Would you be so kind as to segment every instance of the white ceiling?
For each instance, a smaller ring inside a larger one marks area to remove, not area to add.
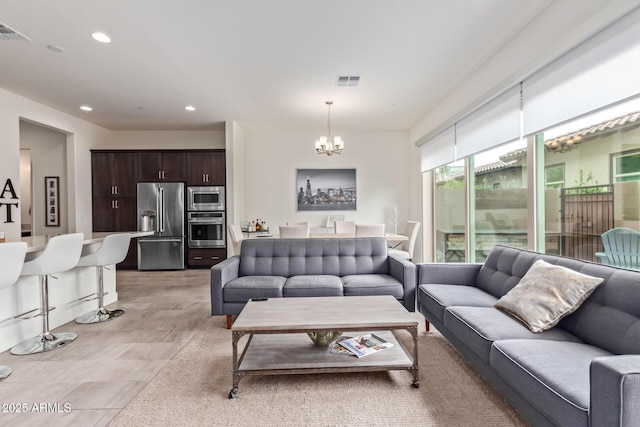
[[[333,100],[332,127],[343,129],[392,130],[409,129],[534,17],[552,0],[112,0],[0,0],[0,22],[27,36],[31,41],[0,40],[0,87],[112,130],[187,130],[222,129],[222,122],[233,120],[248,126],[324,127],[326,120],[325,100]],[[358,87],[335,87],[336,76],[347,74],[362,76]],[[113,41],[107,45],[95,42],[89,35],[98,30],[107,33]],[[81,104],[91,105],[95,111],[88,113],[78,110]],[[62,53],[47,49],[47,44],[63,47]],[[183,110],[188,103],[198,107],[194,113]]]

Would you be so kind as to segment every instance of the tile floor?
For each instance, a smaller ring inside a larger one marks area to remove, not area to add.
[[[15,356],[8,351],[0,353],[0,364],[13,367],[13,374],[0,383],[0,425],[27,426],[63,425],[72,426],[106,426],[180,350],[202,326],[210,316],[209,289],[209,269],[194,269],[182,271],[157,272],[117,271],[117,284],[119,301],[108,308],[123,308],[126,313],[121,317],[101,324],[81,325],[73,322],[53,330],[76,332],[79,337],[66,347],[37,355]],[[16,412],[25,407],[26,412]]]

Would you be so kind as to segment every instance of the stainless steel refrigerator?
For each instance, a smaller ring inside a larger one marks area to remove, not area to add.
[[[138,183],[137,196],[138,231],[154,231],[153,236],[142,237],[138,239],[138,270],[177,270],[185,268],[185,183]]]

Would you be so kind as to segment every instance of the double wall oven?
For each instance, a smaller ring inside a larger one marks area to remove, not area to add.
[[[224,210],[225,208],[225,187],[217,186],[188,187],[188,210],[187,214],[188,230],[188,246],[191,248],[222,248],[226,246],[226,219]]]

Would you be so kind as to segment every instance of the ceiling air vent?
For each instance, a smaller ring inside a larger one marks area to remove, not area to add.
[[[0,22],[0,41],[5,40],[30,40],[25,36],[16,31],[4,24]]]
[[[346,75],[348,76],[337,76],[336,82],[336,86],[341,87],[354,87],[358,85],[360,78],[360,76],[350,76]]]

